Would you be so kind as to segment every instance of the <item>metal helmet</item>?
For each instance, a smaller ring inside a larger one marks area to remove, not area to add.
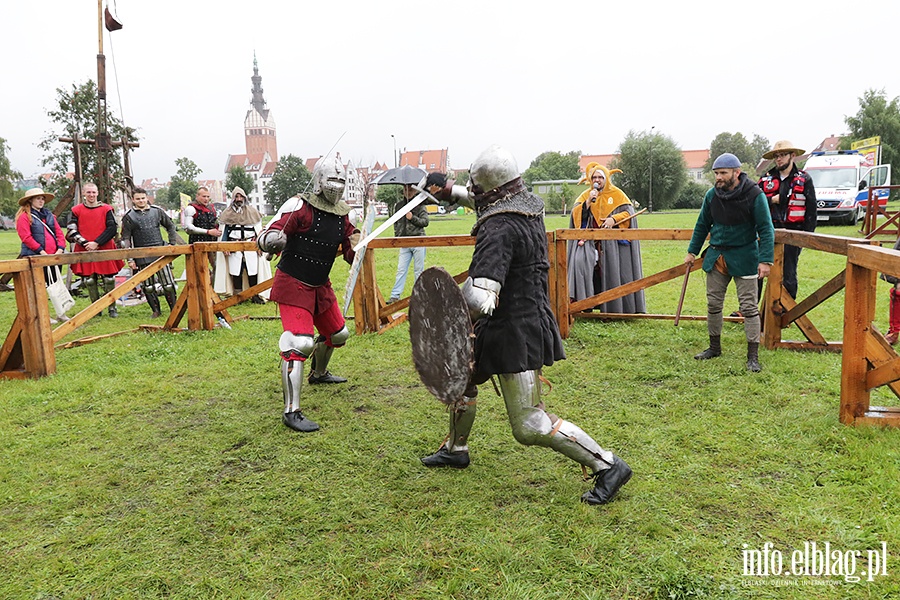
[[[469,181],[470,191],[479,188],[476,192],[485,193],[519,177],[520,175],[515,159],[510,152],[495,144],[486,149],[475,159],[470,168],[470,177]]]
[[[342,199],[344,193],[346,182],[346,172],[338,157],[334,155],[319,160],[316,165],[313,172],[313,184],[312,193],[323,198],[330,204],[335,204]]]

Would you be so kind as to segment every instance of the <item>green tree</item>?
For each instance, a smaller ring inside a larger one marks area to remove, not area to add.
[[[558,191],[555,186],[543,196],[545,203],[546,210],[549,212],[560,212],[565,214],[572,204],[576,196],[574,189],[568,183],[562,183]]]
[[[762,156],[770,147],[768,139],[754,133],[753,141],[748,141],[742,133],[738,132],[733,134],[729,132],[722,132],[715,137],[710,145],[710,156],[704,168],[707,171],[711,171],[713,163],[717,157],[724,153],[734,154],[745,165],[751,165],[754,170],[749,173],[753,173]]]
[[[249,195],[255,188],[255,183],[252,176],[247,173],[243,166],[235,165],[229,171],[226,178],[225,186],[228,194],[236,187],[240,187]]]
[[[845,117],[845,122],[851,131],[849,137],[842,139],[841,148],[848,149],[852,142],[870,137],[881,136],[882,163],[896,165],[900,164],[900,98],[896,97],[889,101],[884,90],[868,89],[859,100],[859,109],[856,115]]]
[[[22,177],[20,173],[12,169],[10,160],[7,155],[8,147],[4,138],[0,138],[0,215],[12,217],[18,209],[18,194],[13,183],[13,181]]]
[[[291,154],[289,154],[280,158],[272,177],[265,190],[265,199],[268,204],[274,207],[279,207],[288,199],[306,190],[312,175],[301,159]]]
[[[386,204],[388,208],[389,214],[394,214],[393,213],[399,202],[403,199],[402,192],[403,186],[394,184],[378,185],[377,187],[375,197],[377,202]]]
[[[613,182],[626,193],[632,201],[647,207],[652,211],[671,208],[688,179],[688,175],[682,152],[671,138],[660,133],[636,132],[630,130],[620,145],[618,151],[618,156],[611,161],[609,167],[621,169],[624,173],[613,175]]]
[[[196,196],[199,186],[196,180],[202,171],[193,161],[185,157],[174,160],[177,167],[177,173],[172,176],[168,187],[157,192],[155,202],[159,205],[171,209],[181,209],[181,204],[180,193],[188,195],[193,200]]]
[[[581,174],[579,166],[581,151],[571,151],[565,154],[554,151],[549,151],[541,154],[533,160],[522,176],[524,182],[530,189],[534,181],[539,181],[573,179],[578,179]]]
[[[680,209],[699,209],[706,193],[711,186],[695,181],[691,180],[686,183],[674,201],[673,208]]]
[[[47,110],[47,114],[54,126],[38,145],[45,153],[41,164],[51,169],[53,176],[46,184],[47,189],[59,196],[69,188],[70,181],[64,176],[75,169],[73,144],[58,141],[60,136],[76,139],[96,139],[98,131],[98,121],[97,117],[98,103],[96,84],[90,80],[81,85],[72,84],[71,89],[56,88],[57,97],[53,109]],[[106,199],[111,198],[113,190],[126,188],[121,148],[115,147],[105,153],[108,161],[109,185],[103,191]],[[80,144],[83,179],[100,183],[100,168],[98,162],[98,151],[94,145]],[[107,114],[107,130],[112,142],[118,142],[125,138],[132,142],[139,140],[132,129],[127,127],[113,114]]]

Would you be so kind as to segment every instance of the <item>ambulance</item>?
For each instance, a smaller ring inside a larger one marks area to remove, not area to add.
[[[857,150],[813,152],[803,168],[811,177],[814,184],[817,202],[817,218],[819,222],[853,225],[864,217],[869,195],[869,187],[887,185],[891,184],[891,165],[870,165],[870,155],[860,154]],[[886,207],[890,190],[886,189],[879,189],[872,192],[882,210]]]

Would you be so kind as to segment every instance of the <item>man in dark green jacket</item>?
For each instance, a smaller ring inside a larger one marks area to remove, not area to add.
[[[397,271],[394,285],[391,292],[389,303],[397,302],[400,298],[404,289],[410,264],[413,261],[414,281],[418,278],[424,269],[426,253],[426,247],[407,247],[400,248]],[[415,207],[402,218],[394,223],[394,237],[416,237],[425,236],[425,228],[430,223],[426,208],[421,204]],[[402,199],[398,202],[397,209],[403,206],[418,193],[411,185],[404,185]]]
[[[726,153],[718,157],[713,164],[716,184],[706,193],[684,262],[693,265],[708,234],[710,239],[702,267],[707,274],[708,329],[710,347],[693,357],[701,361],[721,356],[721,338],[725,292],[730,281],[734,279],[748,343],[747,358],[747,369],[753,372],[761,371],[758,355],[760,332],[757,280],[768,276],[774,256],[774,230],[765,195],[741,170],[740,160],[732,154]]]

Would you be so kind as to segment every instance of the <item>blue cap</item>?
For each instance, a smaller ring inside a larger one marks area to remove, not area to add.
[[[717,157],[712,167],[713,170],[720,169],[733,169],[741,167],[741,162],[734,154],[728,153],[724,153],[718,157]]]

